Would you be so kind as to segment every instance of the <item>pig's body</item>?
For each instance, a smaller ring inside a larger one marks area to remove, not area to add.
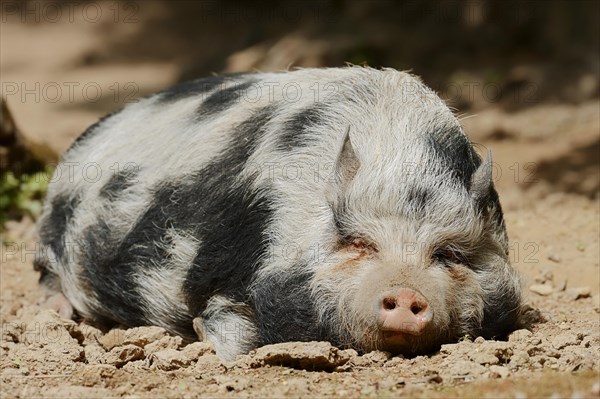
[[[212,342],[220,356],[230,358],[262,344],[296,340],[329,340],[335,344],[365,350],[377,348],[406,353],[421,352],[464,335],[500,336],[516,326],[520,304],[519,283],[507,260],[507,244],[501,209],[489,177],[489,165],[482,164],[448,107],[414,77],[395,71],[353,67],[208,78],[182,85],[134,103],[90,128],[67,152],[51,184],[39,230],[46,251],[36,262],[43,284],[53,292],[62,292],[79,315],[101,324],[158,325],[193,340],[197,335]]]

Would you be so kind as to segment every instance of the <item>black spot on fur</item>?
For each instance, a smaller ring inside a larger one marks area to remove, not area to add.
[[[51,271],[50,259],[44,254],[35,254],[37,255],[33,262],[33,266],[34,270],[40,272],[39,284],[44,287],[45,287],[48,292],[55,293],[61,292],[60,281],[59,276]]]
[[[137,172],[132,169],[126,169],[112,175],[108,182],[100,189],[99,196],[112,201],[117,199],[120,194],[126,189],[132,186],[136,182]]]
[[[254,151],[265,125],[272,116],[273,107],[266,107],[236,128],[236,142],[222,156],[205,167],[195,178],[196,182],[186,194],[195,199],[197,204],[194,208],[196,234],[200,237],[201,246],[186,279],[185,290],[190,309],[195,314],[199,314],[210,297],[217,294],[227,296],[240,303],[247,299],[246,289],[257,267],[267,252],[268,244],[268,227],[273,213],[267,194],[250,187],[250,182],[235,183],[248,158]]]
[[[74,212],[80,201],[78,196],[57,195],[51,202],[51,212],[44,220],[40,228],[40,236],[43,244],[50,247],[58,259],[65,260],[66,251],[65,234],[69,224],[73,216]]]
[[[470,190],[472,177],[475,172],[482,162],[481,157],[477,154],[472,145],[464,134],[460,130],[460,128],[456,127],[428,136],[428,145],[433,148],[437,156],[445,167],[449,169],[453,174],[464,186],[468,190]],[[497,192],[492,185],[489,195],[484,202],[480,205],[482,214],[490,218],[491,229],[496,233],[498,237],[502,237],[501,243],[506,254],[509,252],[508,241],[502,209]]]
[[[240,101],[245,92],[254,82],[253,81],[249,81],[217,91],[211,94],[201,105],[198,112],[201,119],[202,118],[207,117],[223,111],[232,105],[233,105]]]
[[[442,163],[445,167],[449,169],[458,180],[462,182],[467,189],[470,187],[471,177],[481,163],[481,159],[475,151],[467,138],[462,132],[458,126],[447,130],[433,134],[427,136],[427,145],[435,151],[436,156]]]
[[[322,116],[321,111],[323,106],[322,104],[319,104],[308,107],[285,122],[277,144],[279,150],[286,151],[291,151],[295,148],[301,147],[305,147],[313,143],[315,138],[309,135],[307,132],[307,127],[318,125],[322,120]]]
[[[190,308],[195,313],[199,312],[212,295],[225,295],[237,301],[246,301],[246,289],[257,267],[268,249],[268,235],[267,231],[272,214],[269,202],[264,194],[251,194],[243,193],[250,187],[240,187],[237,195],[232,192],[224,193],[223,199],[230,202],[222,204],[217,208],[216,203],[205,208],[205,224],[201,225],[200,234],[205,238],[186,280],[185,288]]]
[[[82,252],[83,269],[82,278],[101,303],[101,307],[94,310],[94,317],[96,322],[107,327],[119,323],[125,325],[141,325],[146,324],[142,313],[143,305],[132,276],[135,270],[132,257],[128,257],[128,250],[117,243],[113,229],[103,220],[98,220],[96,224],[86,229],[79,245]]]
[[[270,344],[289,341],[320,341],[325,340],[337,344],[338,340],[325,330],[324,326],[320,325],[310,293],[310,282],[313,277],[312,273],[305,271],[305,266],[300,264],[293,267],[290,272],[282,276],[275,277],[267,281],[262,281],[253,294],[253,300],[256,311],[259,336],[262,344]]]
[[[246,161],[257,145],[264,125],[272,117],[273,108],[266,107],[238,126],[235,133],[235,143],[218,158],[199,171],[180,180],[164,182],[155,187],[152,201],[143,215],[120,242],[115,242],[115,235],[107,224],[101,220],[88,229],[81,244],[85,249],[85,278],[103,306],[95,311],[102,322],[112,321],[128,325],[143,325],[149,323],[142,311],[144,307],[133,275],[143,276],[145,270],[169,267],[169,230],[184,231],[199,240],[201,246],[184,283],[184,291],[191,314],[178,316],[172,331],[189,338],[195,336],[192,327],[192,317],[200,314],[208,299],[215,294],[226,294],[236,300],[246,299],[244,289],[248,284],[255,268],[267,248],[267,229],[271,216],[270,204],[264,193],[254,191],[247,182],[236,183]]]
[[[481,328],[480,335],[487,339],[503,339],[511,332],[522,327],[520,324],[520,318],[522,307],[521,296],[519,292],[512,290],[505,290],[492,293],[486,300],[486,305],[484,309],[484,317]]]
[[[90,289],[96,296],[101,306],[94,310],[94,318],[97,323],[107,328],[117,324],[131,326],[148,325],[149,321],[144,311],[145,305],[140,294],[138,285],[144,283],[136,280],[134,275],[143,276],[145,268],[160,267],[168,258],[164,247],[170,245],[157,232],[164,234],[165,230],[158,226],[146,234],[140,231],[139,225],[120,242],[116,241],[115,233],[106,222],[99,220],[96,224],[88,228],[85,232],[80,246],[83,250],[84,272],[82,276]],[[175,323],[164,327],[172,333],[180,335],[187,341],[197,339],[192,327],[192,317],[188,314],[172,314],[168,317]],[[162,241],[151,241],[155,237]],[[161,296],[160,291],[154,295]]]
[[[430,202],[432,197],[432,193],[428,189],[421,187],[416,186],[412,186],[407,189],[406,197],[407,203],[411,210],[408,214],[423,215],[427,206]]]
[[[157,100],[158,103],[171,103],[189,97],[195,96],[212,91],[214,89],[224,84],[227,80],[233,78],[230,76],[213,76],[182,83],[172,87],[159,93],[159,96]]]

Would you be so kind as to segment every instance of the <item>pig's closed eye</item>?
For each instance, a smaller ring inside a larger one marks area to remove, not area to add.
[[[432,260],[445,266],[452,266],[458,264],[468,265],[467,257],[459,251],[453,248],[447,247],[441,247],[435,249],[432,254]]]
[[[369,253],[378,252],[378,250],[375,244],[368,241],[368,240],[358,237],[345,237],[343,240],[343,246],[351,250]]]

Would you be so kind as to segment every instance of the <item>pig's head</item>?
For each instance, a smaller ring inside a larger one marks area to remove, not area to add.
[[[482,162],[457,123],[449,125],[450,132],[434,135],[426,135],[394,145],[397,158],[377,155],[373,143],[356,146],[361,149],[371,146],[371,150],[355,151],[351,137],[353,132],[347,133],[337,164],[338,179],[329,196],[336,241],[329,244],[334,248],[325,263],[317,270],[312,289],[321,319],[340,344],[364,350],[382,349],[395,353],[414,354],[433,350],[441,344],[458,340],[464,336],[500,337],[518,328],[522,305],[520,281],[508,260],[508,244],[501,207],[493,185],[491,156]]]

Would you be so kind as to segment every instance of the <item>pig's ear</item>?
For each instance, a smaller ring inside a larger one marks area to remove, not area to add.
[[[492,170],[492,160],[491,151],[488,151],[486,157],[472,176],[471,181],[470,192],[471,196],[476,204],[484,209],[486,208],[488,201],[490,201],[493,189]]]
[[[345,191],[348,185],[355,176],[360,166],[360,164],[352,145],[350,135],[350,127],[348,127],[345,134],[342,148],[338,156],[335,167],[337,180],[339,184],[339,188],[343,191]]]
[[[508,257],[509,249],[508,238],[506,231],[502,210],[497,193],[493,186],[493,180],[492,176],[493,166],[491,153],[489,150],[486,157],[473,175],[471,181],[470,193],[476,207],[482,214],[487,216],[492,224],[491,230],[502,247]]]

